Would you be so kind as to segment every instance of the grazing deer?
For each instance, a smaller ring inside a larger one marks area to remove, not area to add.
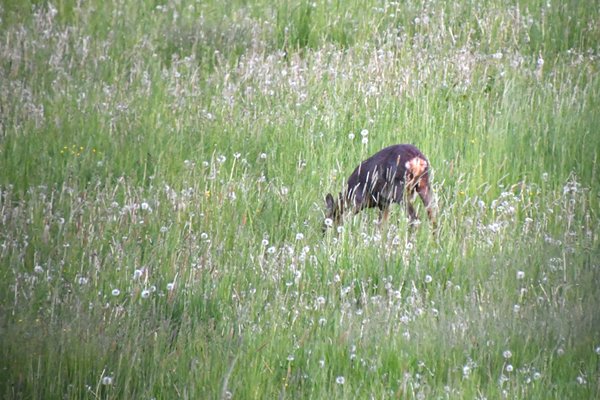
[[[324,232],[328,226],[341,225],[343,214],[350,209],[354,215],[366,208],[378,207],[380,211],[379,219],[380,223],[387,220],[389,213],[389,208],[392,203],[400,203],[404,201],[411,226],[418,220],[413,204],[416,192],[423,201],[432,225],[435,230],[435,220],[432,205],[433,194],[431,188],[429,178],[429,162],[419,149],[409,144],[401,144],[386,147],[361,163],[350,176],[345,191],[340,192],[336,200],[329,192],[326,196],[326,207]]]

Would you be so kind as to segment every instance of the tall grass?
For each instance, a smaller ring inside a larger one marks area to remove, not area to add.
[[[586,2],[486,1],[440,2],[190,2],[110,1],[97,3],[66,1],[51,3],[5,1],[0,8],[0,356],[0,396],[14,398],[596,398],[600,393],[599,228],[598,128],[600,91],[598,6]],[[426,222],[411,234],[399,206],[386,226],[377,226],[375,212],[348,218],[339,232],[321,233],[324,194],[340,190],[356,163],[388,144],[410,142],[421,148],[433,164],[440,230],[435,236]]]

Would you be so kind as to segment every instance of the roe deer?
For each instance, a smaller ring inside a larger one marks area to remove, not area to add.
[[[417,147],[409,144],[400,144],[386,147],[361,163],[348,178],[347,188],[335,199],[329,192],[326,196],[326,207],[324,232],[328,226],[341,225],[343,214],[349,209],[355,214],[366,208],[378,207],[380,211],[379,222],[387,221],[390,204],[404,202],[411,226],[418,220],[413,204],[417,192],[424,204],[434,230],[436,226],[432,204],[433,195],[429,179],[429,162]]]

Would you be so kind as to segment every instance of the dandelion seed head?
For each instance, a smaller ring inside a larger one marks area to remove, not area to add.
[[[525,272],[523,271],[517,271],[516,274],[516,278],[520,280],[524,278],[525,276]]]
[[[508,372],[512,372],[513,370],[513,366],[511,364],[507,364],[509,365],[506,365],[505,370]]]
[[[149,297],[150,295],[150,291],[146,289],[141,292],[141,297],[145,299]]]
[[[505,350],[502,354],[505,359],[510,359],[512,356],[512,352],[509,350]]]
[[[471,372],[471,369],[469,365],[465,365],[464,367],[463,365],[463,377],[469,377]]]
[[[431,277],[433,276],[427,275],[426,274],[424,281],[425,279],[425,283],[431,283],[433,278]]]
[[[304,239],[304,235],[301,233],[297,233],[296,236],[296,240],[299,241],[300,241]]]
[[[120,294],[120,290],[116,288],[114,289],[113,289],[111,293],[113,297],[114,296],[119,296]]]
[[[102,379],[102,385],[107,386],[108,386],[112,385],[113,381],[113,378],[109,376],[104,376]]]
[[[166,285],[167,292],[168,291],[172,291],[174,288],[175,284],[172,282],[171,282]]]
[[[344,376],[340,376],[336,377],[336,383],[340,385],[343,385],[345,383],[345,379]]]
[[[42,274],[44,271],[43,267],[39,266],[41,265],[36,265],[34,268],[34,272],[37,274]]]
[[[330,218],[326,218],[324,221],[325,225],[328,227],[332,227],[333,225],[333,220]]]

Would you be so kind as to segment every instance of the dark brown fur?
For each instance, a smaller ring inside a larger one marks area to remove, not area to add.
[[[326,197],[326,208],[325,217],[331,219],[334,225],[342,224],[342,216],[348,210],[355,214],[366,208],[380,208],[380,222],[387,220],[390,204],[395,203],[405,203],[408,216],[412,225],[417,218],[413,203],[416,193],[420,196],[424,204],[431,222],[435,229],[435,220],[432,205],[433,194],[431,189],[429,172],[430,168],[428,160],[415,146],[408,144],[400,144],[387,147],[378,152],[360,164],[349,177],[346,189],[338,195],[336,200],[329,192]]]

